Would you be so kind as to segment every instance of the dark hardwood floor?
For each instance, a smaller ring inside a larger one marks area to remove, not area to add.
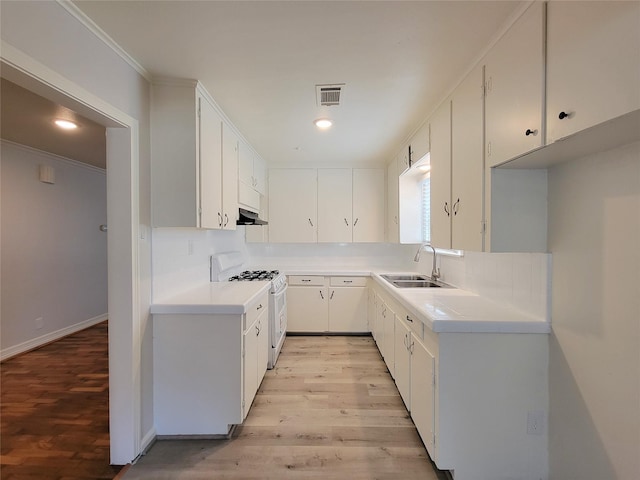
[[[1,379],[0,434],[0,476],[2,480],[84,480],[113,479],[122,467],[109,466],[108,397],[108,326],[107,321],[32,351],[7,360],[0,364]]]

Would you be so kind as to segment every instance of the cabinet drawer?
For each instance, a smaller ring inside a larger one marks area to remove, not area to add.
[[[363,287],[367,285],[367,277],[355,276],[337,276],[330,278],[330,286],[346,286]]]
[[[258,298],[255,302],[250,305],[248,311],[244,316],[243,331],[244,331],[253,324],[258,317],[264,312],[268,310],[268,298],[269,293],[266,292]]]
[[[325,286],[325,276],[307,276],[293,275],[288,277],[288,281],[289,285],[294,286]]]
[[[404,311],[402,314],[402,318],[407,324],[411,330],[420,340],[424,340],[424,323],[420,320],[416,318],[412,315]]]

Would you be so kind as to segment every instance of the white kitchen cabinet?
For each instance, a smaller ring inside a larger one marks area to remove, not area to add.
[[[549,2],[547,8],[547,144],[552,143],[559,139],[640,108],[640,56],[638,52],[640,44],[640,3],[636,1],[626,2]]]
[[[251,211],[258,212],[261,207],[261,196],[266,195],[266,165],[263,159],[255,153],[249,145],[241,141],[239,147],[238,184],[238,201],[243,207]]]
[[[352,210],[353,226],[353,242],[385,242],[385,169],[353,169],[353,206]]]
[[[400,239],[399,234],[399,178],[397,172],[397,163],[395,159],[387,166],[387,243],[399,243]]]
[[[451,248],[469,251],[483,251],[484,215],[483,203],[484,187],[483,126],[483,99],[482,95],[483,67],[478,65],[462,82],[452,95],[451,130],[451,214]]]
[[[411,332],[408,326],[396,314],[395,318],[394,337],[394,350],[395,366],[394,370],[395,376],[395,383],[407,409],[410,410],[411,405],[410,386],[411,358],[409,348],[411,337]]]
[[[542,116],[544,101],[544,42],[545,2],[534,2],[512,26],[490,51],[485,58],[486,100],[485,104],[486,132],[486,158],[489,166],[495,166],[542,146],[544,141]],[[583,79],[576,79],[579,83]]]
[[[397,175],[400,175],[410,168],[410,145],[403,145],[399,152],[397,156],[397,168],[398,170]]]
[[[223,123],[222,128],[222,183],[221,181],[222,193],[223,229],[228,230],[235,230],[238,217],[238,138],[232,129],[227,125]]]
[[[395,317],[396,315],[390,304],[386,304],[386,310],[383,314],[383,323],[382,328],[383,332],[384,352],[384,361],[392,377],[395,378]]]
[[[154,227],[189,227],[218,229],[223,228],[225,213],[231,221],[232,208],[225,212],[223,203],[223,191],[225,187],[222,181],[223,170],[222,147],[222,120],[206,91],[199,83],[190,81],[169,81],[152,85],[151,132],[152,182],[152,211]],[[235,228],[235,222],[229,221],[228,226]]]
[[[318,242],[324,242],[349,243],[353,241],[352,199],[352,169],[318,169]]]
[[[228,435],[230,425],[242,423],[248,412],[256,392],[266,371],[266,358],[263,351],[268,349],[267,320],[268,292],[264,292],[248,306],[245,314],[153,314],[154,396],[154,423],[158,435]],[[260,325],[262,329],[258,333],[255,327]]]
[[[409,147],[410,166],[417,162],[429,152],[430,148],[430,133],[429,122],[427,121],[417,130],[410,140]]]
[[[435,457],[435,355],[412,333],[409,351],[410,355],[410,396],[411,416],[430,456]]]
[[[324,332],[363,333],[369,330],[367,318],[367,277],[354,277],[340,276],[328,277],[311,275],[307,276],[291,275],[288,279],[289,287],[287,291],[288,313],[288,331],[295,332],[311,332],[315,333]]]
[[[273,243],[305,243],[317,241],[317,169],[270,169],[269,174],[269,241]]]
[[[430,120],[431,138],[431,150],[430,155],[431,169],[430,173],[431,227],[431,244],[437,247],[446,249],[451,248],[451,127],[451,100],[447,99],[436,111]]]
[[[268,336],[268,299],[264,299],[251,306],[251,310],[257,316],[253,318],[247,315],[251,322],[243,333],[243,369],[244,373],[243,392],[243,400],[242,404],[243,412],[243,419],[246,418],[261,382],[267,370],[269,341]]]

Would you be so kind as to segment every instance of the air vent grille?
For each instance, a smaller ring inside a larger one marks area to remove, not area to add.
[[[340,105],[342,94],[342,90],[345,84],[333,84],[331,85],[316,85],[317,105],[320,106],[336,106]]]

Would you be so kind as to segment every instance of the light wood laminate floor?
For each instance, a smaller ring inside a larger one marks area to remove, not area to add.
[[[327,336],[294,337],[287,338],[276,368],[268,372],[260,388],[248,417],[229,440],[161,440],[155,443],[147,454],[124,473],[123,480],[204,479],[319,479],[361,480],[370,479],[434,480],[447,478],[443,473],[435,470],[371,337]]]

